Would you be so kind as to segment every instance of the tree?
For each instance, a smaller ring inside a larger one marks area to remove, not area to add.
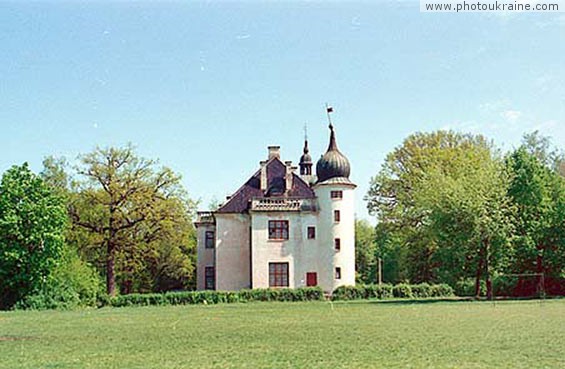
[[[442,167],[430,168],[417,193],[419,203],[429,210],[429,227],[436,241],[437,249],[433,257],[437,264],[437,272],[440,279],[453,284],[474,274],[475,280],[475,296],[480,296],[481,279],[485,279],[488,297],[492,296],[492,273],[502,271],[507,264],[510,251],[510,240],[513,229],[513,207],[507,195],[509,180],[502,161],[496,157],[485,147],[474,147],[453,159],[452,167],[447,170]]]
[[[83,179],[78,186],[80,195],[74,198],[70,210],[74,225],[81,228],[91,238],[93,234],[97,241],[94,246],[98,246],[93,255],[104,258],[107,291],[110,296],[116,293],[116,276],[120,277],[123,292],[128,293],[133,290],[135,279],[147,266],[146,257],[156,252],[153,246],[164,240],[174,232],[174,226],[182,222],[190,224],[190,213],[194,207],[186,195],[180,184],[180,177],[168,168],[158,166],[156,161],[145,159],[137,156],[133,147],[129,145],[123,148],[99,148],[80,158],[81,162],[78,172]],[[119,276],[115,273],[118,264]]]
[[[477,293],[481,280],[485,279],[490,294],[492,273],[502,269],[505,264],[510,245],[509,241],[512,228],[512,207],[506,193],[508,186],[508,177],[499,155],[483,136],[438,131],[430,133],[417,133],[408,137],[403,144],[388,155],[380,172],[372,179],[371,186],[366,198],[370,212],[376,214],[379,222],[376,235],[379,253],[393,256],[395,263],[390,263],[391,256],[386,257],[385,271],[393,281],[409,280],[413,282],[447,282],[453,285],[466,278],[474,278]]]
[[[9,307],[41,286],[52,269],[56,266],[61,254],[64,243],[64,235],[67,219],[64,201],[47,186],[40,177],[31,172],[26,162],[21,166],[14,166],[3,174],[0,186],[0,307],[5,308]]]
[[[514,203],[518,208],[516,226],[515,251],[512,268],[513,273],[544,273],[547,277],[546,283],[563,278],[565,261],[565,185],[563,177],[558,174],[552,160],[542,160],[550,156],[545,153],[549,146],[533,151],[529,146],[530,140],[526,139],[524,145],[507,156],[506,163],[513,176],[508,193]],[[525,293],[534,287],[525,285],[520,287],[518,293]]]
[[[68,165],[67,160],[63,157],[46,156],[43,161],[43,170],[39,174],[43,181],[55,191],[67,197],[71,187],[71,178],[68,173],[67,169]]]
[[[373,283],[377,281],[377,262],[375,238],[375,229],[365,220],[355,220],[355,255],[357,277],[356,279],[361,283]]]
[[[531,133],[524,134],[521,148],[534,157],[543,165],[550,169],[558,171],[563,176],[565,172],[562,171],[564,167],[563,165],[565,161],[565,156],[562,151],[555,148],[553,148],[550,137],[542,136],[538,130]]]
[[[370,188],[365,198],[370,213],[377,216],[381,233],[378,238],[395,241],[387,245],[398,249],[387,252],[401,256],[405,263],[396,267],[397,277],[416,282],[437,282],[439,277],[435,274],[437,267],[433,258],[437,245],[437,240],[430,227],[430,209],[428,205],[418,202],[418,191],[424,187],[429,171],[439,167],[447,175],[456,169],[454,164],[458,157],[465,155],[470,150],[485,150],[490,153],[491,145],[483,136],[476,136],[448,131],[438,131],[430,133],[414,133],[404,140],[403,144],[388,154],[382,167],[378,174],[372,178]],[[381,234],[385,230],[387,235]]]

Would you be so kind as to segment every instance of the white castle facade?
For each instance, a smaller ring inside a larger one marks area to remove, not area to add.
[[[338,150],[334,128],[330,123],[330,141],[327,151],[316,164],[316,176],[312,172],[312,160],[305,139],[304,151],[299,164],[299,174],[290,161],[281,161],[279,146],[270,146],[267,160],[261,161],[259,170],[214,212],[199,212],[197,222],[197,289],[236,290],[254,288],[269,288],[319,286],[325,291],[330,293],[340,285],[355,285],[355,244],[354,223],[355,185],[349,180],[350,166],[348,159]]]

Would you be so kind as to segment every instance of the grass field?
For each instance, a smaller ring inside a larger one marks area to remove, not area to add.
[[[565,368],[565,300],[549,300],[542,303],[538,301],[511,301],[494,304],[486,302],[432,302],[426,303],[382,302],[331,303],[320,302],[298,303],[258,303],[217,305],[120,308],[64,312],[0,312],[0,368],[298,368]]]

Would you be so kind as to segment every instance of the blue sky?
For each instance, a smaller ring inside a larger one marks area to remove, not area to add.
[[[258,162],[267,156],[266,145],[280,144],[284,160],[297,161],[301,153],[304,123],[308,124],[311,152],[316,160],[327,146],[328,134],[324,103],[333,105],[339,147],[351,160],[353,181],[358,184],[357,216],[368,219],[363,200],[371,178],[379,169],[385,156],[411,132],[448,128],[487,135],[505,150],[517,145],[523,133],[539,129],[563,147],[565,127],[565,13],[531,14],[420,13],[418,1],[312,2],[166,2],[42,1],[38,2],[0,2],[0,172],[27,160],[37,172],[45,155],[65,156],[71,160],[97,146],[135,144],[141,155],[156,159],[183,175],[184,184],[193,198],[200,199],[202,210],[215,198],[220,200],[235,190],[258,168]]]

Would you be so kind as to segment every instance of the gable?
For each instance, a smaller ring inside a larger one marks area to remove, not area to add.
[[[249,207],[252,198],[280,197],[303,198],[315,198],[315,193],[305,181],[297,175],[293,173],[292,189],[286,194],[286,168],[285,164],[281,162],[279,158],[275,157],[266,163],[267,169],[267,189],[264,193],[260,188],[260,182],[261,170],[257,171],[253,176],[240,187],[228,201],[216,211],[220,213],[238,213],[245,212]]]

